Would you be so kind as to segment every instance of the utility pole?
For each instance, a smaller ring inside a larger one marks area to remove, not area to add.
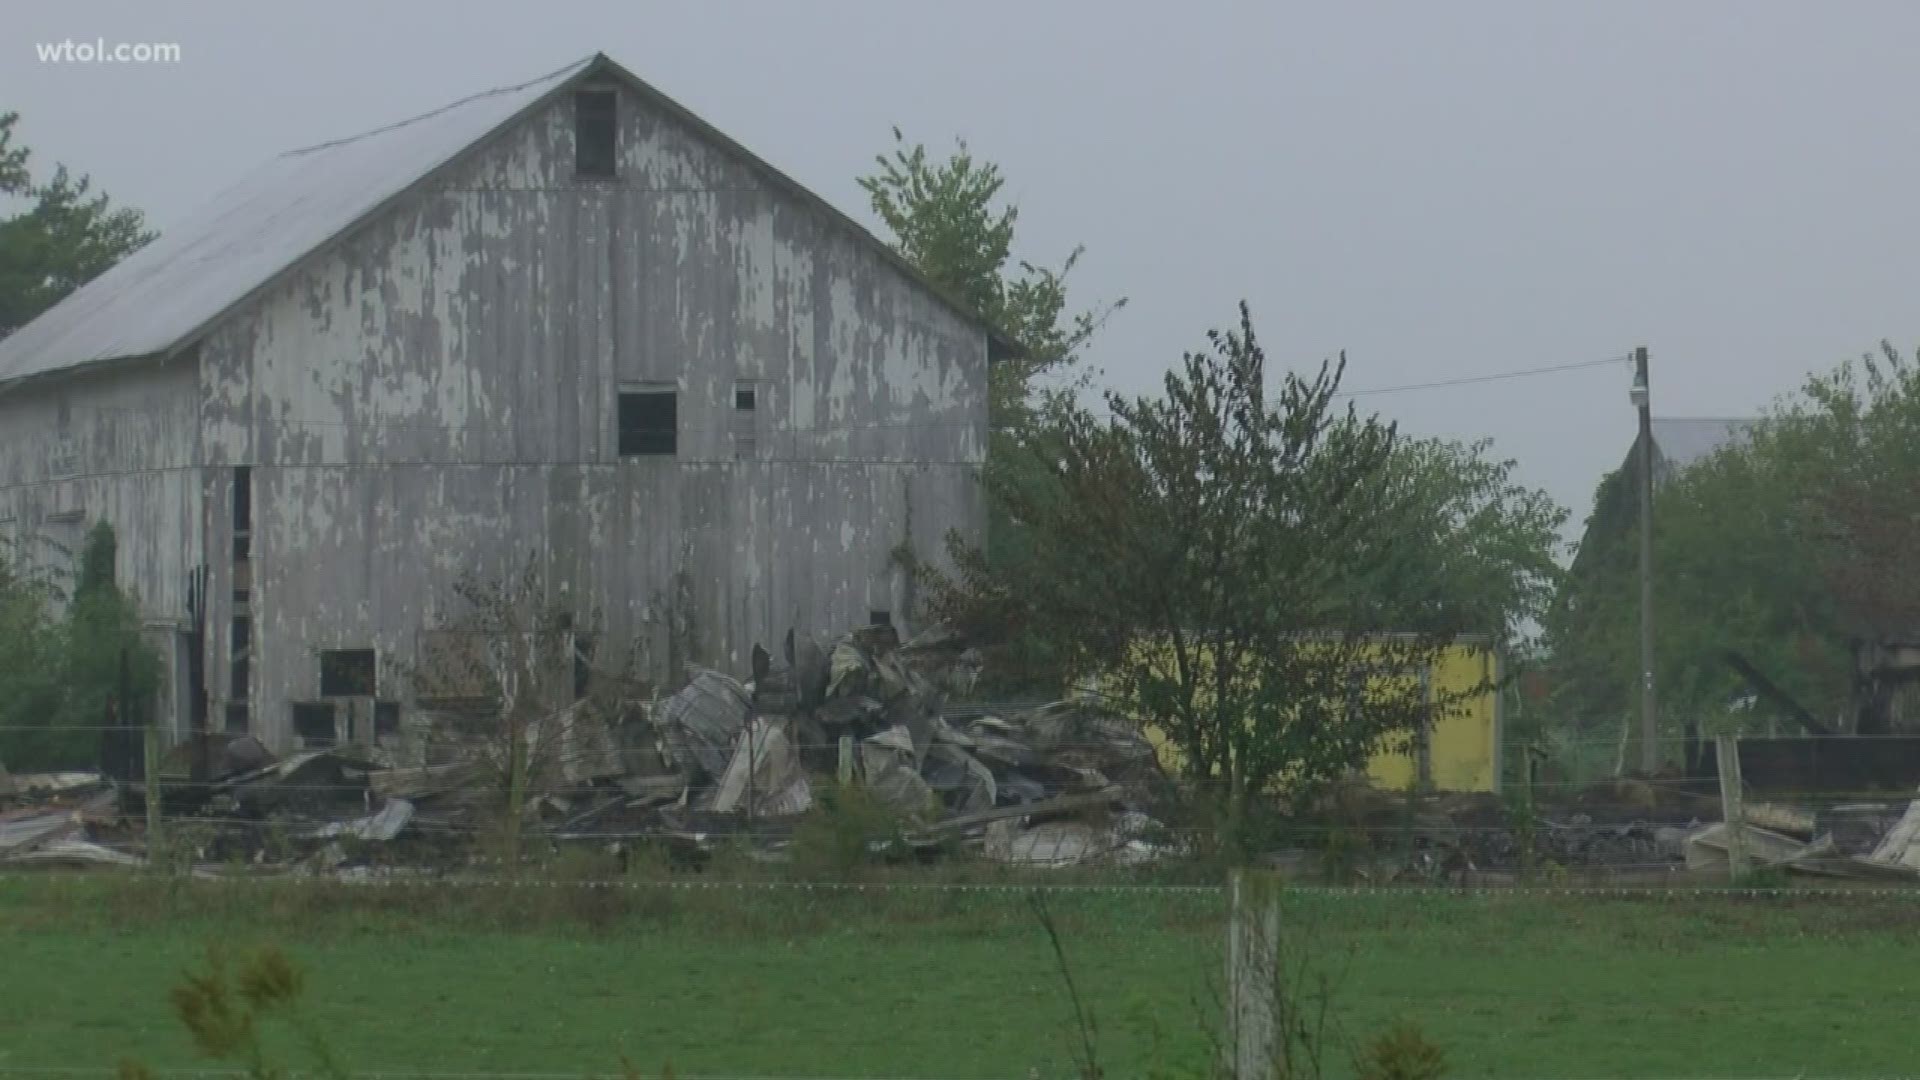
[[[1634,350],[1635,376],[1630,398],[1638,410],[1639,508],[1640,661],[1641,675],[1640,721],[1641,731],[1641,768],[1645,775],[1652,776],[1659,768],[1658,719],[1654,659],[1653,520],[1654,448],[1651,420],[1648,350],[1642,345]]]

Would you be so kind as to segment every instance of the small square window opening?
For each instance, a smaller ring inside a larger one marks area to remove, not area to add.
[[[296,703],[292,705],[292,725],[296,736],[305,748],[315,748],[335,745],[338,741],[338,735],[335,725],[335,711],[332,703],[320,702],[316,703]]]
[[[734,393],[734,405],[736,410],[743,411],[754,411],[757,406],[757,395],[755,386],[748,384],[736,386]]]
[[[618,450],[621,457],[646,456],[673,456],[677,450],[677,396],[675,390],[621,391],[618,403]]]
[[[377,686],[377,667],[375,650],[370,649],[322,651],[320,659],[320,697],[374,696]]]

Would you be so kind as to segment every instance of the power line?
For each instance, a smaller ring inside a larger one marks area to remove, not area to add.
[[[1344,398],[1446,388],[1586,369],[1627,362],[1630,358],[1624,354],[1615,357],[1539,367],[1435,381],[1339,392],[1334,396]]]
[[[1440,380],[1337,392],[1332,397],[1342,399],[1451,388],[1588,369],[1627,362],[1632,358],[1624,355],[1613,357]],[[972,459],[933,459],[838,456],[832,454],[815,457],[787,456],[698,458],[674,456],[676,463],[698,465],[814,465],[919,466],[977,468],[984,462]],[[442,467],[490,467],[619,466],[625,458],[581,458],[565,459],[464,461],[446,460],[283,462],[270,467],[284,469]],[[755,433],[771,443],[785,439],[848,437],[860,432],[913,431],[974,428],[976,422],[936,420],[798,427]],[[383,432],[412,429],[424,422],[394,421],[336,421],[316,419],[257,417],[244,421],[248,426],[277,424],[286,427],[314,427]],[[0,485],[0,493],[61,482],[102,477],[197,471],[208,466],[202,463],[68,474],[36,480]],[[82,407],[92,412],[153,417],[147,411],[117,407]],[[685,431],[720,432],[719,426],[685,425]],[[1110,411],[1100,407],[1093,412],[1111,417]]]
[[[1347,399],[1359,397],[1450,388],[1521,378],[1591,369],[1629,362],[1631,357],[1624,355],[1614,357],[1544,366],[1425,382],[1338,391],[1331,396],[1336,399]],[[1092,407],[1090,411],[1100,416],[1111,417],[1115,414],[1104,405]]]

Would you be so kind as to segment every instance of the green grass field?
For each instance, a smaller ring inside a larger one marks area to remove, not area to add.
[[[107,1068],[129,1055],[159,1069],[199,1066],[168,1008],[167,991],[210,944],[278,943],[306,970],[313,1013],[356,1072],[612,1074],[624,1053],[650,1075],[669,1062],[680,1075],[975,1078],[1071,1075],[1074,1042],[1069,1005],[1050,950],[1026,899],[1018,893],[905,889],[845,892],[760,889],[630,890],[331,888],[277,884],[158,884],[105,878],[13,878],[0,881],[0,1069]],[[1916,1072],[1920,1049],[1905,1021],[1920,990],[1920,895],[1775,899],[1722,896],[1645,899],[1312,894],[1289,900],[1286,922],[1338,985],[1331,1013],[1339,1046],[1395,1020],[1413,1020],[1446,1049],[1456,1077],[1863,1076]],[[1108,1077],[1196,1075],[1207,1056],[1205,1027],[1219,983],[1223,902],[1219,894],[1053,893],[1071,965],[1098,1024],[1098,1044]]]

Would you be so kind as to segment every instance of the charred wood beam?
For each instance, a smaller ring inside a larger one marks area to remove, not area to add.
[[[1810,734],[1818,736],[1832,736],[1833,731],[1782,689],[1775,684],[1735,650],[1722,650],[1721,657],[1754,691],[1800,725]]]

